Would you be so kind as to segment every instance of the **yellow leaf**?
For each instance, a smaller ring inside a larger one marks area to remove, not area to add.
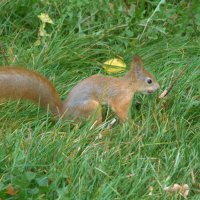
[[[108,60],[105,62],[104,61],[103,67],[107,73],[111,74],[112,73],[122,72],[125,71],[126,65],[123,61],[123,60],[118,58],[115,58]]]
[[[46,31],[44,25],[41,25],[39,29],[39,32],[38,33],[40,37],[44,37],[48,36],[47,32]]]
[[[42,14],[38,15],[38,17],[42,22],[43,23],[55,24],[53,22],[47,13],[40,13]]]

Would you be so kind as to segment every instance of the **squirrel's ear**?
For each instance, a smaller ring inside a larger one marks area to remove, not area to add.
[[[142,72],[143,68],[143,63],[142,59],[138,56],[133,56],[132,61],[132,63],[131,67],[137,76],[140,76]]]
[[[133,63],[135,63],[142,64],[143,66],[143,62],[141,58],[140,57],[140,56],[135,55],[134,57],[133,55],[132,61],[133,59]]]

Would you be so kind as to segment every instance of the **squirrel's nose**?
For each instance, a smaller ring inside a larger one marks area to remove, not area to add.
[[[153,92],[157,91],[160,87],[160,85],[158,83],[153,87],[152,92]]]

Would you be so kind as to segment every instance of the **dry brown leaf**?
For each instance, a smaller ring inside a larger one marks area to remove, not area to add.
[[[187,198],[187,197],[189,193],[189,188],[188,184],[184,184],[180,185],[178,184],[174,184],[173,187],[166,187],[165,186],[164,191],[171,193],[170,194],[176,193],[177,192],[185,198]]]
[[[12,185],[9,185],[6,189],[6,193],[10,195],[14,196],[18,193],[17,192]]]
[[[184,198],[188,198],[187,197],[189,193],[189,186],[187,184],[183,184],[180,192],[183,196]]]
[[[152,194],[154,189],[151,185],[149,188],[149,192],[150,191],[148,195],[151,196],[152,196]]]

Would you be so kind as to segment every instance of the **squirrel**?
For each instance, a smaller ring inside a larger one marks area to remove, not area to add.
[[[37,104],[39,103],[41,107],[45,108],[49,107],[52,114],[58,118],[63,118],[71,120],[81,120],[85,119],[87,120],[94,116],[97,123],[100,124],[102,121],[102,117],[101,104],[108,104],[114,112],[119,118],[121,122],[125,121],[127,118],[129,108],[133,97],[136,92],[149,93],[156,91],[160,87],[154,76],[144,69],[143,62],[139,56],[133,56],[131,67],[127,74],[119,78],[108,76],[104,76],[99,74],[93,75],[79,82],[69,93],[66,99],[62,102],[53,84],[47,79],[41,75],[33,71],[24,68],[12,67],[8,67],[0,68],[0,98],[23,99],[31,100]]]

